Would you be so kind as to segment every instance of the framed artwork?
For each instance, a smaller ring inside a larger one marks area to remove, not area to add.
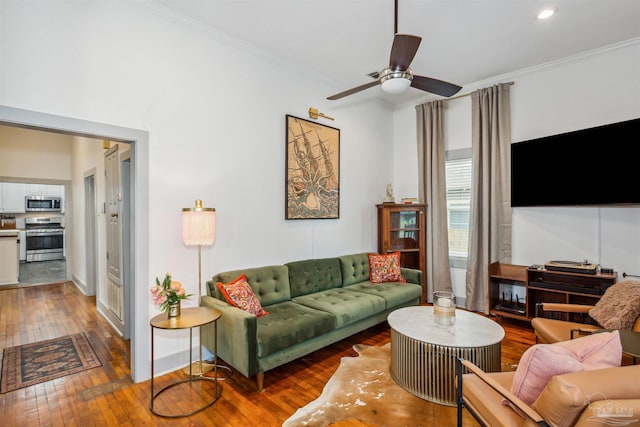
[[[339,158],[340,146],[340,130],[286,114],[286,194],[285,219],[334,219],[339,218],[339,201],[340,192],[339,188],[340,166]]]

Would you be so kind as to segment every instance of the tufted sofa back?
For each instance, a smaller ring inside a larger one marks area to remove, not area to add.
[[[311,294],[317,292],[338,287],[342,287],[342,276],[340,268],[340,264],[337,258],[325,258],[323,259],[312,259],[292,262],[285,264],[288,268],[289,272],[289,280],[291,287],[291,297],[294,298],[298,296]]]
[[[358,253],[360,254],[346,255],[338,257],[341,267],[343,287],[344,286],[369,280],[370,277],[369,272],[369,262],[367,253]]]
[[[216,285],[217,282],[227,283],[232,281],[242,274],[245,274],[249,283],[263,306],[266,306],[277,303],[290,300],[291,296],[288,271],[287,267],[282,265],[276,265],[238,270],[219,273],[213,277],[211,281],[207,282],[209,290],[209,295],[216,297],[217,299],[224,300],[219,290]]]

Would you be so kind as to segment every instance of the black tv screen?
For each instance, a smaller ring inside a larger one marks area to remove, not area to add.
[[[512,143],[511,148],[511,207],[544,206],[567,206],[629,204],[640,204],[640,119],[631,120],[522,142]]]

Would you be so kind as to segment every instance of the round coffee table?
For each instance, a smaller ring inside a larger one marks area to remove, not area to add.
[[[450,406],[456,406],[456,363],[458,358],[463,358],[472,362],[486,372],[501,371],[501,342],[505,334],[504,329],[497,323],[483,316],[456,308],[454,325],[445,327],[436,324],[432,306],[414,306],[400,309],[389,314],[388,321],[391,328],[391,358],[390,373],[392,377],[402,388],[419,397],[433,402]]]

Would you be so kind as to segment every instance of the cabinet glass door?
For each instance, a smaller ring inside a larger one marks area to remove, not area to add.
[[[411,268],[419,268],[420,264],[419,258],[420,250],[419,248],[420,244],[419,238],[420,234],[418,211],[400,211],[398,212],[390,212],[390,228],[389,232],[390,242],[390,251],[400,251],[401,261],[401,265]]]
[[[398,250],[415,249],[419,247],[419,232],[418,211],[403,211],[401,212],[390,212],[390,249],[395,251]]]

